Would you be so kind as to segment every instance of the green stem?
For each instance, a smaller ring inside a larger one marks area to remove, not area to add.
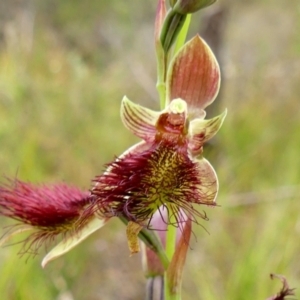
[[[166,274],[164,278],[164,284],[165,282],[164,287],[165,290],[164,297],[165,295],[164,300],[181,300],[181,295],[179,294],[172,294],[170,291],[167,279],[167,278]]]
[[[169,216],[169,221],[170,223],[167,228],[166,239],[166,254],[168,259],[171,260],[175,251],[176,243],[176,236],[177,228],[170,224],[176,222],[175,218],[171,216]]]
[[[160,109],[162,110],[165,108],[166,104],[166,83],[167,63],[167,54],[165,53],[160,40],[159,39],[156,43],[156,49],[157,69],[157,82],[156,87],[159,95],[160,103]]]
[[[162,111],[165,107],[166,103],[166,60],[167,60],[164,54],[161,54],[162,57],[158,57],[157,55],[157,82],[156,87],[159,95],[160,103],[160,108]]]
[[[165,274],[167,274],[165,271],[164,282],[164,300],[181,300],[181,295],[179,294],[174,294],[170,292],[170,288],[169,287],[167,275]]]
[[[174,55],[176,55],[176,54],[179,50],[184,44],[186,40],[187,35],[191,21],[191,14],[188,14],[186,18],[183,26],[180,32],[177,37],[175,44],[174,51]]]

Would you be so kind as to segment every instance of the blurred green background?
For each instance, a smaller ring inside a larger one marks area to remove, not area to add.
[[[192,32],[203,31],[214,44],[213,34],[217,35],[216,51],[221,61],[223,73],[223,88],[213,113],[218,113],[228,107],[228,116],[217,138],[207,150],[207,156],[216,169],[220,180],[219,208],[205,209],[211,220],[204,224],[209,234],[199,226],[194,228],[195,233],[185,268],[182,299],[225,300],[264,299],[278,291],[282,284],[269,279],[269,273],[284,274],[292,287],[297,287],[296,294],[300,298],[300,183],[300,5],[298,0],[256,0],[250,1],[224,0],[193,17]],[[156,75],[154,50],[152,37],[156,0],[107,1],[47,0],[42,1],[18,0],[0,0],[0,174],[38,183],[64,181],[88,189],[92,178],[103,171],[103,165],[138,140],[122,126],[119,116],[120,101],[124,94],[134,101],[152,108],[158,108],[157,94],[155,88]],[[68,254],[42,269],[40,263],[44,252],[34,258],[18,257],[19,245],[0,248],[0,295],[3,300],[50,300],[143,299],[145,286],[139,254],[129,258],[124,227],[118,220],[114,220]],[[218,9],[222,15],[215,20],[210,18]],[[211,19],[213,30],[204,30]],[[11,224],[8,220],[0,220],[3,226]]]

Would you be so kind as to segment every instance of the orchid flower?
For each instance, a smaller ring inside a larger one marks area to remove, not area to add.
[[[143,225],[147,224],[160,206],[164,206],[175,218],[175,223],[180,208],[195,222],[198,217],[207,218],[204,214],[194,206],[198,204],[216,205],[215,201],[218,189],[218,181],[215,171],[208,161],[202,156],[203,144],[215,135],[223,122],[226,112],[210,120],[205,120],[205,107],[213,101],[219,89],[220,75],[218,64],[209,48],[201,38],[196,36],[181,49],[171,64],[168,75],[167,96],[166,107],[161,111],[153,111],[145,107],[133,103],[127,97],[123,98],[121,106],[121,118],[124,124],[132,133],[141,138],[141,142],[132,147],[107,166],[106,172],[94,179],[95,183],[91,193],[94,197],[94,203],[91,210],[104,218],[116,216],[123,216],[128,220]]]
[[[65,185],[47,186],[36,186],[18,180],[0,188],[0,214],[20,221],[27,225],[17,227],[6,237],[15,232],[35,229],[28,246],[39,246],[41,241],[61,233],[65,238],[60,247],[51,252],[44,263],[69,250],[87,236],[104,225],[113,216],[121,217],[144,226],[149,223],[154,213],[163,205],[176,219],[181,208],[195,222],[198,216],[205,219],[206,215],[194,205],[201,204],[214,206],[218,188],[218,181],[214,169],[202,155],[203,144],[215,135],[224,120],[225,113],[206,121],[204,108],[213,101],[219,89],[220,75],[218,64],[209,48],[201,38],[196,36],[181,49],[171,63],[167,79],[167,103],[163,111],[153,111],[130,101],[127,97],[123,98],[121,106],[121,118],[125,126],[143,141],[130,148],[108,165],[106,171],[94,179],[95,184],[89,193]]]
[[[16,179],[17,180],[9,180],[0,187],[0,215],[8,217],[18,221],[18,223],[11,227],[1,239],[0,244],[4,243],[13,236],[18,233],[25,232],[30,232],[30,235],[24,241],[21,253],[27,253],[36,254],[39,249],[42,245],[55,239],[58,235],[62,235],[66,239],[77,235],[77,239],[84,239],[86,230],[90,233],[106,224],[107,219],[97,219],[92,216],[89,218],[81,218],[85,207],[90,201],[90,193],[82,191],[76,187],[65,185],[67,184],[43,185],[35,185],[31,183],[24,182]]]
[[[213,137],[222,125],[226,112],[212,119],[205,120],[205,108],[213,102],[218,92],[220,84],[220,72],[218,64],[209,47],[198,35],[185,43],[167,64],[163,64],[163,78],[165,89],[160,94],[162,109],[155,111],[132,102],[125,95],[121,104],[121,118],[125,127],[142,140],[127,150],[113,161],[107,164],[105,172],[95,177],[93,186],[89,192],[83,192],[75,188],[64,185],[44,186],[37,186],[17,180],[0,186],[0,215],[12,218],[24,224],[13,228],[2,238],[2,243],[18,232],[34,230],[24,244],[24,251],[31,250],[35,253],[44,241],[51,240],[60,234],[64,239],[47,254],[42,263],[44,267],[48,262],[70,250],[88,236],[103,226],[113,217],[119,217],[128,224],[127,229],[128,242],[131,253],[139,252],[137,236],[146,228],[151,229],[151,220],[154,214],[163,210],[168,211],[168,217],[165,222],[180,228],[182,214],[186,215],[189,222],[197,222],[198,217],[207,219],[206,215],[198,205],[215,206],[218,189],[218,179],[212,166],[203,156],[203,144]],[[156,23],[156,35],[162,36],[165,14],[164,1],[160,0]],[[162,42],[156,38],[158,48],[163,46]],[[166,38],[169,30],[165,28]],[[178,10],[178,5],[173,8]]]

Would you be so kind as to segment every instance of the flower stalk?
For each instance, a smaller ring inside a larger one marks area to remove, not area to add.
[[[168,223],[166,235],[166,256],[167,256],[169,260],[171,260],[174,254],[176,246],[176,240],[177,228],[171,224],[174,224],[176,221],[175,217],[170,214],[168,216]]]
[[[176,242],[177,228],[171,224],[173,224],[176,222],[176,218],[172,215],[168,213],[168,223],[166,237],[166,254],[169,260],[171,261],[174,255],[176,247]],[[179,50],[184,44],[186,40],[187,33],[189,28],[191,19],[191,15],[185,16],[183,25],[178,34],[173,51],[173,56],[176,55]],[[181,300],[181,292],[172,293],[170,287],[170,279],[168,274],[166,270],[164,277],[164,281],[165,283],[164,288],[164,292],[165,300]]]

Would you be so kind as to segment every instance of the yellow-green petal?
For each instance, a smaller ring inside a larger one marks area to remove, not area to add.
[[[207,120],[198,118],[199,119],[195,119],[190,122],[189,131],[190,138],[189,143],[189,150],[194,154],[195,154],[199,151],[201,151],[201,149],[204,143],[213,137],[219,130],[220,129],[227,114],[227,110],[226,109],[223,113],[216,117]]]
[[[79,232],[77,232],[67,238],[54,247],[43,259],[41,264],[43,268],[51,261],[61,256],[66,253],[72,249],[94,232],[104,226],[107,221],[107,219],[102,219],[94,218]]]
[[[125,126],[134,134],[140,138],[148,142],[154,140],[155,134],[155,125],[160,113],[136,104],[131,101],[124,95],[121,106],[121,118]]]

